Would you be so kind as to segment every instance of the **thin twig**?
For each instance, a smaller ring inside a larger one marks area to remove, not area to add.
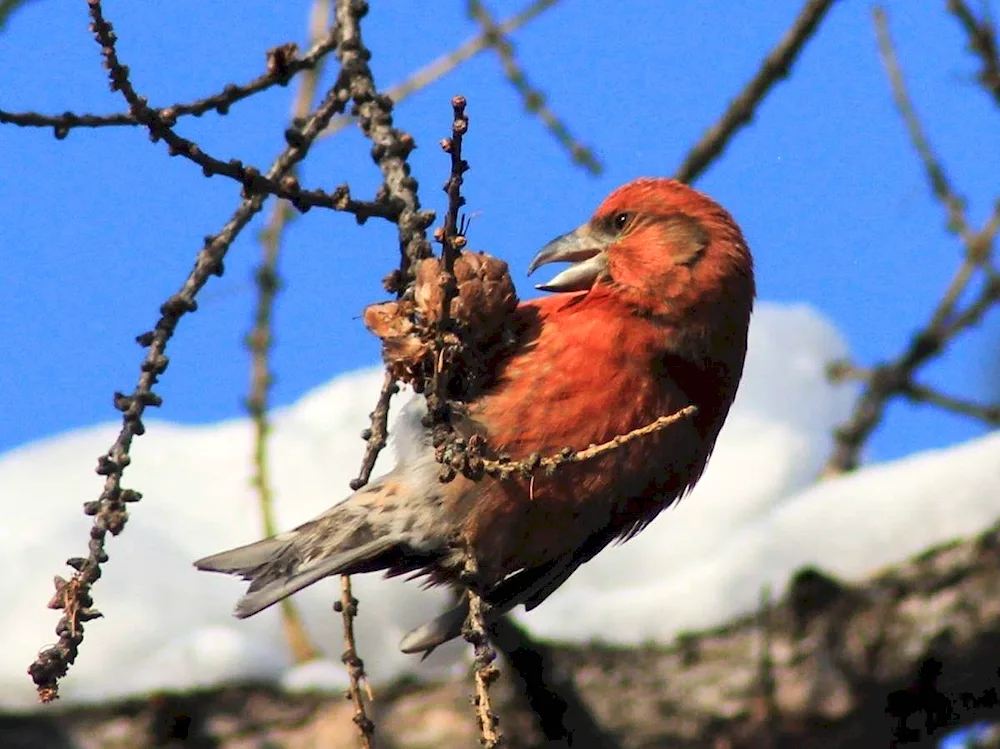
[[[471,38],[451,52],[441,56],[418,70],[400,83],[386,90],[385,95],[397,104],[446,75],[463,63],[482,52],[490,48],[490,35],[485,32]],[[557,4],[560,0],[538,0],[499,25],[502,34],[509,34],[525,25],[546,10]],[[321,137],[331,136],[353,124],[354,119],[350,117],[337,117],[329,125]]]
[[[344,649],[342,660],[348,670],[350,681],[348,693],[354,704],[353,720],[357,726],[362,745],[366,749],[373,749],[375,745],[375,725],[368,716],[365,705],[365,697],[369,701],[374,699],[364,668],[364,664],[357,651],[354,632],[354,621],[357,615],[358,601],[353,595],[350,576],[341,574],[341,597],[334,605],[334,610],[341,613],[344,633]]]
[[[865,385],[847,422],[834,430],[835,446],[822,474],[826,476],[839,474],[857,468],[864,443],[881,421],[887,402],[895,396],[913,397],[922,390],[912,381],[916,371],[928,361],[940,355],[955,337],[977,324],[993,306],[1000,302],[1000,280],[990,266],[996,236],[1000,228],[1000,199],[996,203],[994,212],[981,230],[975,231],[969,226],[964,204],[954,191],[924,132],[907,91],[889,31],[885,10],[876,6],[873,16],[880,51],[898,108],[906,124],[912,144],[923,165],[934,196],[944,206],[949,229],[961,239],[964,249],[962,260],[926,324],[914,333],[905,349],[893,360],[873,367],[865,380]],[[978,271],[985,277],[981,293],[961,311],[958,305]]]
[[[941,336],[945,342],[949,341],[962,332],[978,324],[990,309],[1000,301],[1000,276],[990,275],[976,298],[963,310],[941,325]],[[996,235],[995,231],[990,237],[990,247]]]
[[[463,176],[469,167],[462,157],[463,140],[469,126],[465,97],[455,96],[452,100],[453,118],[450,138],[443,140],[440,145],[450,156],[451,165],[449,177],[443,188],[449,199],[443,226],[434,233],[442,248],[442,259],[439,280],[442,292],[441,312],[436,322],[435,351],[435,365],[429,386],[424,388],[428,411],[432,418],[432,444],[442,444],[452,436],[447,387],[451,374],[452,361],[445,335],[449,330],[451,302],[457,290],[454,268],[456,256],[465,245],[465,239],[460,230],[458,214],[465,202],[461,194]],[[474,551],[471,547],[466,550],[466,563],[463,577],[469,599],[469,613],[464,632],[466,638],[474,647],[475,704],[482,745],[490,749],[501,745],[502,737],[498,729],[498,720],[491,706],[489,688],[499,674],[493,663],[496,655],[489,643],[485,627],[486,605],[478,593],[478,569]]]
[[[375,725],[367,716],[364,700],[365,695],[370,702],[373,698],[364,669],[364,664],[358,654],[354,636],[354,619],[357,613],[358,600],[353,597],[350,576],[341,574],[341,599],[333,605],[335,610],[341,612],[344,632],[344,651],[342,660],[348,669],[349,679],[348,694],[355,706],[354,721],[358,728],[362,744],[367,749],[372,749],[375,744],[374,735]],[[370,428],[364,430],[362,437],[367,443],[358,476],[350,482],[351,489],[356,491],[368,482],[379,454],[387,443],[389,409],[392,397],[399,389],[395,379],[387,370],[375,409],[370,414]]]
[[[371,56],[362,39],[360,22],[368,9],[367,3],[356,0],[336,0],[335,17],[340,30],[342,43],[338,45],[337,54],[341,64],[341,73],[354,104],[352,114],[358,117],[363,133],[373,141],[372,156],[382,172],[384,180],[377,197],[378,202],[392,205],[398,231],[400,250],[400,269],[386,279],[386,289],[401,295],[413,281],[415,264],[432,253],[425,231],[434,219],[434,213],[421,211],[417,193],[417,181],[411,177],[407,157],[415,146],[412,136],[393,127],[391,112],[392,102],[377,90],[367,61]],[[352,596],[349,576],[342,575],[342,600],[345,641],[345,662],[348,666],[350,679],[349,694],[355,704],[355,719],[365,748],[374,746],[374,725],[366,714],[361,685],[367,683],[362,660],[358,657],[353,635],[353,621],[358,603]],[[385,444],[387,415],[392,395],[398,390],[394,379],[387,373],[377,406],[371,415],[371,427],[367,432],[368,443],[359,476],[350,484],[355,491],[367,483],[379,452]]]
[[[675,173],[675,179],[688,183],[696,181],[711,164],[719,158],[737,131],[751,122],[758,106],[776,83],[787,76],[805,45],[815,34],[826,14],[836,0],[809,0],[805,4],[792,25],[775,48],[765,57],[757,73],[738,96],[732,101],[721,118],[707,130],[686,156]]]
[[[928,386],[913,382],[907,382],[902,387],[899,394],[914,403],[921,403],[931,405],[952,413],[979,420],[992,427],[1000,426],[1000,404],[982,404],[949,395]],[[868,368],[858,367],[847,361],[838,361],[830,364],[828,368],[828,376],[833,382],[848,381],[869,382],[873,376],[874,370]]]
[[[505,479],[515,476],[526,477],[538,471],[552,471],[565,464],[585,462],[602,456],[627,444],[632,441],[658,432],[680,420],[695,415],[697,406],[689,405],[672,414],[661,416],[652,422],[600,444],[592,445],[576,452],[567,447],[555,455],[543,457],[537,454],[531,455],[521,461],[513,462],[503,460],[479,459],[481,463],[470,468],[474,473],[478,467],[485,474]]]
[[[977,77],[984,89],[991,95],[998,106],[1000,106],[1000,50],[998,50],[996,26],[986,13],[984,3],[984,19],[977,19],[964,0],[949,0],[947,8],[958,20],[969,38],[970,49],[980,58],[982,68]]]
[[[486,44],[496,50],[506,77],[521,97],[527,111],[538,116],[549,131],[570,155],[572,161],[585,169],[592,175],[596,176],[602,173],[603,167],[590,148],[583,145],[570,132],[566,125],[547,105],[544,93],[530,84],[521,65],[517,61],[512,44],[503,31],[480,0],[468,0],[468,14],[482,26],[486,40]]]
[[[258,236],[263,252],[262,260],[255,273],[257,291],[254,325],[246,340],[251,356],[251,383],[246,405],[254,425],[253,486],[257,490],[264,534],[269,538],[277,533],[273,504],[273,492],[270,479],[268,450],[270,430],[269,399],[273,378],[269,357],[273,342],[272,326],[274,302],[281,285],[277,269],[281,238],[287,222],[294,214],[287,202],[279,199],[273,203],[269,220]],[[286,597],[280,603],[285,636],[295,662],[302,663],[315,659],[320,653],[306,631],[294,601]],[[294,121],[300,121],[309,115],[323,68],[321,61],[301,75],[291,114]],[[309,27],[310,43],[314,46],[325,37],[337,37],[330,30],[331,0],[315,0],[310,14]],[[298,171],[294,169],[288,173],[294,175]]]
[[[267,51],[266,72],[244,85],[228,84],[219,92],[187,103],[179,103],[155,109],[160,118],[168,122],[187,115],[199,116],[211,111],[226,115],[233,104],[277,85],[284,86],[299,72],[311,70],[335,48],[337,40],[336,29],[331,27],[321,37],[315,38],[310,48],[303,56],[298,57],[295,43],[280,45]],[[0,124],[12,124],[24,127],[52,127],[56,138],[61,139],[66,137],[72,128],[97,128],[115,126],[136,126],[144,123],[131,112],[104,115],[65,113],[61,115],[46,115],[33,112],[16,113],[0,110]]]
[[[350,575],[341,575],[341,599],[333,605],[335,610],[341,612],[344,632],[344,651],[342,660],[348,669],[349,679],[348,694],[355,706],[353,720],[357,726],[363,747],[370,749],[375,745],[374,734],[375,726],[367,714],[364,701],[365,695],[370,702],[373,698],[361,658],[358,654],[354,636],[354,619],[357,613],[358,601],[352,594]],[[350,482],[351,489],[356,491],[365,485],[369,480],[378,456],[387,443],[389,409],[392,396],[398,392],[397,382],[387,370],[375,409],[370,414],[370,427],[361,434],[367,442],[365,453],[358,476]]]
[[[149,107],[146,98],[139,95],[129,79],[129,69],[119,61],[115,45],[117,38],[110,23],[104,17],[100,0],[87,0],[92,20],[91,29],[101,49],[109,75],[112,90],[120,91],[129,105],[131,114],[149,130],[152,141],[164,140],[171,156],[180,155],[201,166],[205,176],[222,175],[241,183],[245,197],[255,193],[271,194],[284,198],[301,211],[317,206],[353,213],[360,222],[374,216],[394,221],[401,220],[399,209],[394,209],[378,198],[373,202],[352,200],[347,185],[340,186],[333,192],[303,189],[294,175],[284,174],[281,180],[272,179],[253,166],[246,166],[237,159],[224,162],[209,155],[197,144],[178,135],[172,128],[173,118],[165,118]],[[326,118],[321,124],[325,127],[333,115],[344,110],[347,102],[341,93],[351,85],[346,66],[336,83],[329,91],[327,104],[317,109]],[[285,131],[285,140],[307,152],[314,140],[305,137],[302,129],[291,127]],[[340,34],[337,44],[338,57],[350,54],[351,43]]]
[[[877,37],[879,50],[886,73],[889,79],[894,100],[907,129],[912,144],[922,162],[933,193],[946,209],[948,229],[967,242],[971,233],[965,214],[965,203],[954,191],[947,176],[926,135],[907,89],[889,31],[886,11],[878,5],[871,10]]]
[[[945,394],[929,387],[914,383],[908,383],[902,393],[903,396],[914,402],[929,404],[949,412],[979,420],[991,427],[1000,427],[1000,404],[989,405],[977,403]]]
[[[442,246],[441,270],[438,280],[442,292],[440,314],[435,323],[434,352],[435,365],[431,376],[423,389],[427,402],[428,411],[432,416],[432,441],[435,445],[442,444],[452,435],[447,387],[450,380],[455,345],[450,343],[447,335],[451,329],[451,303],[457,291],[454,266],[457,255],[467,243],[459,225],[459,212],[466,202],[461,193],[463,176],[470,166],[462,157],[463,139],[470,123],[465,111],[466,99],[456,95],[452,100],[453,119],[450,138],[441,141],[442,149],[450,155],[451,165],[449,177],[443,188],[449,199],[443,226],[435,230],[434,237]]]
[[[462,145],[464,136],[468,129],[469,121],[465,111],[467,102],[463,96],[457,96],[452,99],[453,116],[452,137],[441,142],[443,150],[450,155],[451,165],[449,177],[443,188],[449,200],[441,235],[438,240],[442,245],[442,255],[443,265],[447,272],[451,272],[454,267],[455,255],[466,245],[459,226],[459,213],[466,201],[461,195],[464,173],[469,170],[469,165],[462,157]],[[448,315],[448,304],[445,304],[442,313]]]
[[[913,376],[922,365],[941,354],[956,336],[979,323],[987,311],[1000,302],[1000,281],[990,279],[979,296],[965,309],[946,324],[935,326],[929,324],[915,333],[906,348],[895,360],[872,367],[865,379],[865,386],[856,403],[849,419],[834,431],[835,443],[834,449],[823,471],[824,476],[837,475],[854,469],[859,465],[861,451],[868,438],[880,422],[888,401],[896,395],[914,398],[913,392],[921,392],[921,387],[912,383]],[[982,418],[982,414],[974,413],[967,408],[945,407],[955,412]],[[950,399],[954,405],[961,401]],[[920,399],[931,404],[931,399]]]
[[[398,384],[389,372],[386,372],[378,400],[375,409],[369,414],[370,426],[362,432],[362,439],[366,440],[366,449],[358,476],[350,482],[350,488],[355,491],[364,486],[369,480],[378,456],[387,443],[388,431],[387,425],[391,399],[399,390]]]
[[[373,143],[372,156],[382,172],[384,181],[376,197],[376,202],[392,206],[394,221],[398,227],[401,257],[400,271],[385,280],[387,290],[397,293],[412,280],[415,266],[420,260],[432,255],[431,247],[425,232],[434,220],[434,212],[421,210],[417,192],[418,183],[410,174],[407,158],[415,147],[413,136],[393,127],[391,99],[377,90],[367,61],[371,55],[361,39],[359,20],[367,11],[367,4],[354,0],[337,0],[336,17],[343,41],[337,51],[342,67],[342,75],[347,78],[354,105],[352,114],[358,118],[362,131]]]
[[[480,732],[480,742],[487,749],[493,749],[503,744],[503,736],[498,727],[499,720],[492,706],[489,689],[499,676],[499,672],[494,663],[497,655],[490,644],[485,625],[488,604],[484,602],[477,590],[478,569],[474,553],[470,548],[466,554],[466,562],[463,576],[469,599],[469,612],[463,632],[464,638],[474,647],[474,670],[475,692],[474,701]]]

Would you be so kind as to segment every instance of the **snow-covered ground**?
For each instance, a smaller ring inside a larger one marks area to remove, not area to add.
[[[636,539],[603,552],[534,612],[518,615],[539,635],[565,639],[628,642],[669,638],[680,630],[711,625],[756,607],[761,585],[769,582],[778,594],[795,568],[811,562],[845,577],[859,577],[937,542],[974,533],[1000,517],[1000,435],[870,468],[844,479],[811,485],[830,448],[830,429],[847,415],[854,391],[825,382],[824,363],[848,353],[836,330],[809,307],[760,304],[754,316],[747,369],[740,393],[705,477],[691,496],[666,512]],[[122,536],[108,540],[110,559],[93,595],[105,618],[89,623],[79,659],[60,688],[65,701],[93,701],[155,689],[191,687],[250,677],[277,679],[293,690],[345,680],[340,664],[320,663],[291,670],[276,608],[242,622],[229,615],[244,585],[234,578],[195,572],[192,559],[260,537],[255,496],[249,487],[251,430],[245,419],[191,428],[150,420],[147,434],[136,441],[124,484],[144,492]],[[75,431],[1,455],[0,586],[0,709],[25,709],[36,703],[26,669],[39,647],[52,640],[58,613],[45,608],[55,574],[68,574],[64,559],[84,553],[89,522],[79,506],[101,492],[94,459],[115,439],[117,423]],[[364,447],[359,437],[382,379],[378,369],[342,376],[275,414],[273,465],[279,526],[285,528],[309,518],[345,495]],[[448,595],[368,574],[357,578],[359,648],[373,681],[408,672],[426,673],[450,668],[463,657],[460,644],[441,649],[424,664],[396,649],[403,632],[437,614]],[[295,596],[311,634],[336,662],[342,647],[339,617],[330,612],[338,581],[326,580]],[[393,460],[389,450],[379,468]]]

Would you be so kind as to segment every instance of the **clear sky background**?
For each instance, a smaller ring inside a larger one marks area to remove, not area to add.
[[[494,53],[485,53],[398,106],[396,122],[422,145],[410,159],[426,208],[443,209],[447,160],[436,144],[450,126],[449,98],[459,92],[469,99],[466,195],[473,220],[469,243],[508,260],[525,298],[535,294],[523,276],[531,256],[546,240],[583,222],[609,190],[639,175],[671,175],[690,146],[748,80],[799,10],[788,0],[615,3],[567,0],[513,35],[520,62],[576,136],[597,151],[607,170],[597,179],[576,168],[539,121],[525,114]],[[180,285],[205,235],[216,232],[238,203],[238,186],[222,177],[206,180],[191,162],[171,158],[139,128],[80,129],[58,142],[50,130],[0,126],[0,345],[0,450],[117,416],[110,403],[113,390],[132,391],[142,353],[132,339],[155,323],[160,303]],[[839,325],[861,365],[896,355],[939,298],[961,255],[907,140],[879,60],[868,2],[839,2],[787,81],[778,85],[722,159],[697,183],[737,216],[755,253],[761,298],[814,305]],[[277,305],[274,400],[285,405],[336,374],[378,362],[378,347],[358,318],[364,305],[385,298],[379,279],[398,261],[394,227],[375,221],[359,230],[351,216],[316,209],[290,226],[280,269],[286,287]],[[308,2],[176,0],[168,4],[105,0],[105,12],[118,31],[120,58],[131,67],[133,84],[155,107],[197,98],[261,73],[265,49],[289,40],[305,41]],[[958,190],[968,198],[971,223],[979,228],[1000,190],[1000,114],[972,79],[978,67],[944,2],[888,2],[893,33],[918,111]],[[241,416],[250,375],[243,339],[251,324],[259,217],[230,250],[225,277],[212,280],[168,347],[171,364],[157,391],[166,399],[158,417],[194,424]],[[122,96],[109,92],[83,2],[34,0],[12,17],[0,39],[0,109],[110,113],[126,109]],[[385,88],[478,32],[456,0],[375,2],[363,28],[378,86]],[[183,119],[176,129],[216,156],[266,166],[281,149],[293,90],[277,88],[233,107],[230,115]],[[986,430],[966,419],[896,403],[871,444],[870,456],[883,459],[972,437]],[[990,394],[1000,323],[995,310],[986,323],[922,373],[921,380],[955,394],[985,400]],[[381,178],[356,127],[316,145],[303,170],[302,184],[329,188],[348,180],[356,197],[371,197]],[[507,18],[524,4],[490,2],[497,18]]]

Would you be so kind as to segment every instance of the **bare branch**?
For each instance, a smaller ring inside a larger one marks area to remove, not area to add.
[[[443,444],[453,438],[447,385],[452,373],[452,345],[447,342],[446,335],[451,327],[451,303],[457,291],[454,269],[456,256],[466,244],[459,225],[459,212],[465,201],[461,194],[463,177],[469,166],[462,157],[463,140],[469,126],[465,97],[455,96],[452,100],[453,115],[451,137],[440,142],[443,150],[450,155],[451,167],[444,189],[448,197],[448,205],[443,226],[435,231],[435,237],[443,247],[438,282],[441,289],[441,310],[435,326],[434,369],[424,388],[428,411],[432,418],[432,444]],[[463,580],[469,600],[469,613],[463,633],[474,648],[474,670],[476,715],[480,731],[480,743],[489,749],[501,746],[502,736],[497,728],[498,720],[492,707],[489,690],[499,673],[493,663],[496,657],[486,633],[486,605],[479,593],[477,561],[473,549],[467,548]],[[436,451],[436,457],[443,458],[443,451]]]
[[[828,476],[850,471],[857,467],[862,447],[881,420],[887,402],[897,395],[913,397],[913,392],[921,389],[911,381],[914,375],[921,366],[940,355],[954,338],[979,323],[988,310],[1000,302],[1000,278],[989,276],[980,294],[964,310],[948,319],[939,319],[939,310],[949,302],[947,293],[929,322],[912,336],[909,345],[895,360],[881,364],[871,369],[865,378],[866,384],[848,421],[835,430],[835,448],[822,473]],[[986,239],[988,227],[973,237]],[[992,243],[996,233],[995,228],[989,236],[988,246],[992,247]],[[972,414],[957,408],[948,408],[958,413]]]
[[[415,179],[411,177],[407,157],[415,146],[412,136],[393,127],[391,100],[378,92],[367,60],[372,56],[362,41],[360,22],[368,9],[367,3],[357,0],[336,0],[335,15],[342,36],[336,52],[342,65],[341,76],[354,103],[352,114],[358,117],[363,131],[373,143],[372,156],[383,174],[383,183],[376,200],[393,205],[394,221],[398,227],[400,250],[400,268],[386,279],[386,289],[401,295],[412,281],[416,263],[432,254],[425,231],[434,218],[434,213],[421,211]],[[374,745],[374,726],[366,713],[361,687],[366,680],[362,661],[357,655],[353,634],[353,622],[358,602],[351,596],[350,576],[342,575],[342,601],[345,641],[345,659],[350,675],[349,693],[355,705],[355,720],[366,748]],[[377,405],[371,416],[371,426],[366,435],[368,443],[359,476],[350,483],[355,491],[367,483],[378,455],[386,440],[388,411],[391,398],[398,388],[388,372]]]
[[[887,401],[901,395],[912,398],[922,390],[912,382],[914,375],[920,367],[943,352],[950,341],[979,322],[988,311],[1000,301],[1000,279],[990,266],[995,239],[1000,228],[1000,199],[996,204],[993,214],[981,230],[973,231],[969,225],[964,204],[957,196],[926,137],[906,89],[890,35],[885,10],[876,6],[873,15],[879,46],[897,105],[907,126],[913,146],[923,163],[934,194],[944,207],[948,217],[948,226],[961,240],[964,246],[963,257],[958,269],[932,313],[928,322],[914,334],[905,350],[895,359],[872,368],[866,377],[865,386],[848,421],[835,431],[835,448],[823,471],[823,475],[833,475],[856,469],[863,445],[881,420]],[[963,311],[955,310],[979,270],[985,278],[981,292]]]
[[[350,684],[348,692],[355,705],[353,721],[357,725],[362,745],[366,749],[372,749],[375,745],[374,734],[375,726],[367,714],[365,704],[365,697],[370,701],[374,698],[364,669],[364,664],[357,652],[354,633],[354,621],[357,615],[358,600],[353,597],[350,576],[341,574],[341,597],[334,605],[334,610],[341,613],[344,631],[344,649],[342,660],[349,672]]]
[[[440,57],[418,70],[402,82],[389,88],[385,93],[396,104],[443,77],[463,63],[480,53],[490,48],[490,35],[485,32],[468,40],[453,51]],[[509,34],[525,25],[543,12],[556,4],[560,0],[536,0],[532,4],[499,25],[500,30],[504,35]],[[337,117],[330,124],[321,137],[330,136],[353,124],[353,117]]]
[[[475,692],[474,701],[481,739],[480,743],[487,749],[493,749],[503,744],[503,736],[498,727],[498,718],[492,706],[489,689],[499,676],[499,672],[494,663],[496,655],[488,640],[485,625],[488,606],[477,591],[478,570],[474,553],[469,549],[466,555],[466,564],[463,575],[467,588],[469,599],[469,613],[463,632],[466,641],[474,646],[474,672]]]
[[[719,121],[709,128],[689,152],[675,173],[675,179],[688,183],[696,181],[712,163],[719,158],[737,131],[751,122],[759,105],[776,83],[787,76],[805,45],[815,34],[830,7],[834,4],[834,0],[808,0],[791,26],[778,44],[764,59],[759,70],[743,90],[731,103]]]
[[[590,446],[577,452],[567,448],[555,455],[544,457],[535,454],[516,462],[471,458],[469,471],[476,473],[483,473],[505,479],[515,476],[527,477],[539,470],[552,471],[565,464],[585,462],[602,456],[627,444],[632,441],[658,432],[680,420],[695,415],[697,406],[689,405],[672,414],[659,417],[652,422],[603,443]]]
[[[448,198],[448,205],[441,237],[437,237],[442,245],[442,258],[445,269],[449,272],[453,270],[455,253],[463,248],[465,244],[459,225],[459,212],[466,202],[461,195],[464,174],[469,168],[468,163],[462,159],[462,144],[464,135],[467,131],[469,122],[465,112],[466,100],[461,96],[457,96],[452,99],[453,121],[451,138],[442,141],[441,146],[451,157],[450,175],[443,188]],[[447,301],[441,313],[446,316],[449,314]]]
[[[386,280],[386,290],[397,292],[411,281],[415,263],[433,254],[425,232],[434,220],[434,212],[422,211],[417,194],[418,183],[410,174],[407,158],[415,146],[412,136],[393,127],[391,99],[377,90],[367,61],[372,55],[362,42],[358,21],[367,11],[366,3],[338,0],[336,18],[342,32],[343,44],[338,47],[338,54],[354,105],[352,114],[358,117],[363,132],[373,143],[372,156],[383,174],[384,182],[376,198],[377,202],[390,204],[399,230],[401,261],[399,274]]]
[[[271,179],[254,166],[246,166],[239,160],[221,161],[204,152],[197,144],[176,134],[172,129],[173,119],[165,119],[148,106],[146,99],[137,93],[129,78],[129,70],[118,58],[115,45],[117,38],[110,23],[104,18],[100,0],[88,0],[92,21],[91,26],[109,73],[112,90],[120,91],[130,106],[130,114],[148,129],[154,141],[162,140],[168,144],[170,156],[180,155],[201,166],[205,176],[221,175],[229,177],[243,184],[244,197],[257,193],[272,194],[286,199],[300,211],[319,206],[354,213],[360,222],[374,215],[394,221],[399,217],[397,211],[385,205],[385,201],[361,202],[352,200],[348,186],[342,185],[331,194],[320,190],[303,190],[294,176],[285,174],[281,180]],[[325,127],[334,114],[342,112],[346,105],[345,91],[352,83],[344,70],[317,111],[321,128]],[[305,155],[314,139],[304,137],[303,130],[291,126],[285,132],[286,142],[300,147]],[[341,35],[337,44],[338,55],[349,53],[350,44]]]
[[[913,383],[908,383],[901,394],[913,402],[924,403],[935,406],[949,412],[979,420],[991,427],[1000,427],[1000,404],[991,405],[981,404],[947,395],[929,387]]]
[[[255,273],[257,292],[254,325],[247,337],[247,345],[251,355],[251,383],[246,405],[254,426],[253,485],[257,492],[265,537],[271,537],[277,533],[273,507],[273,493],[270,480],[268,448],[270,431],[269,398],[273,377],[270,365],[270,352],[273,345],[273,310],[275,298],[281,286],[277,266],[282,234],[292,211],[286,200],[273,201],[270,217],[259,237],[264,256]],[[287,641],[295,663],[303,663],[318,657],[319,652],[306,631],[294,601],[289,597],[279,603]],[[301,75],[292,110],[293,121],[300,121],[308,116],[315,96],[323,65],[321,61]],[[336,36],[330,33],[331,0],[314,0],[309,22],[309,36],[314,47],[323,37]],[[298,170],[294,169],[289,172],[294,176]]]
[[[163,121],[174,121],[178,118],[189,115],[199,116],[211,111],[226,115],[233,104],[277,85],[284,86],[299,72],[312,70],[336,47],[337,37],[335,27],[331,27],[320,37],[316,38],[306,54],[298,58],[295,43],[284,44],[267,51],[267,71],[246,84],[227,84],[222,91],[188,103],[179,103],[155,110],[157,114]],[[12,124],[24,127],[53,127],[55,138],[64,139],[72,128],[97,128],[113,126],[136,126],[144,123],[132,113],[121,113],[108,115],[78,114],[67,112],[61,115],[46,115],[33,112],[14,113],[0,110],[0,124]]]
[[[894,100],[907,128],[911,142],[922,162],[934,195],[946,209],[948,229],[967,242],[971,232],[966,219],[964,201],[956,195],[945,172],[927,138],[907,90],[889,32],[886,14],[883,8],[876,6],[872,11],[878,42],[880,54],[890,82]]]
[[[543,93],[529,83],[523,69],[517,61],[512,44],[480,0],[468,0],[468,14],[483,27],[486,44],[496,50],[504,70],[505,76],[522,98],[527,111],[538,116],[552,135],[568,152],[573,162],[583,167],[592,175],[597,176],[603,171],[603,167],[591,150],[574,138],[566,126],[547,105]]]
[[[957,19],[968,36],[970,49],[980,58],[982,68],[978,75],[978,80],[985,90],[991,95],[998,106],[1000,106],[1000,53],[998,49],[995,23],[984,13],[984,18],[980,20],[973,13],[964,0],[948,0],[947,8]]]
[[[369,480],[379,453],[387,445],[388,430],[387,426],[389,410],[392,396],[398,393],[399,388],[394,378],[386,371],[382,388],[374,410],[369,414],[371,426],[362,432],[362,439],[366,440],[366,449],[358,476],[350,482],[350,488],[355,491],[364,486]]]
[[[470,123],[465,111],[467,101],[460,95],[452,99],[453,116],[451,137],[441,141],[441,148],[450,155],[451,165],[449,177],[443,188],[448,197],[448,205],[443,226],[435,230],[434,237],[442,245],[441,266],[437,281],[441,290],[441,310],[434,327],[434,368],[423,389],[427,402],[428,411],[432,416],[432,442],[437,446],[452,438],[453,432],[450,421],[451,412],[448,400],[448,384],[451,378],[455,350],[461,347],[461,342],[448,335],[452,328],[451,305],[457,291],[457,284],[454,271],[456,257],[467,243],[459,225],[459,212],[465,201],[461,194],[463,176],[470,166],[462,157],[463,139]],[[443,451],[438,451],[438,457],[443,456]]]

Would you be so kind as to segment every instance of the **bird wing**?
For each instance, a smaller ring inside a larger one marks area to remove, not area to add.
[[[580,566],[589,561],[618,536],[620,531],[616,528],[605,530],[590,536],[585,543],[572,553],[535,568],[521,570],[507,577],[492,588],[487,594],[487,599],[491,606],[507,611],[522,602],[528,612],[541,603],[568,579]]]

